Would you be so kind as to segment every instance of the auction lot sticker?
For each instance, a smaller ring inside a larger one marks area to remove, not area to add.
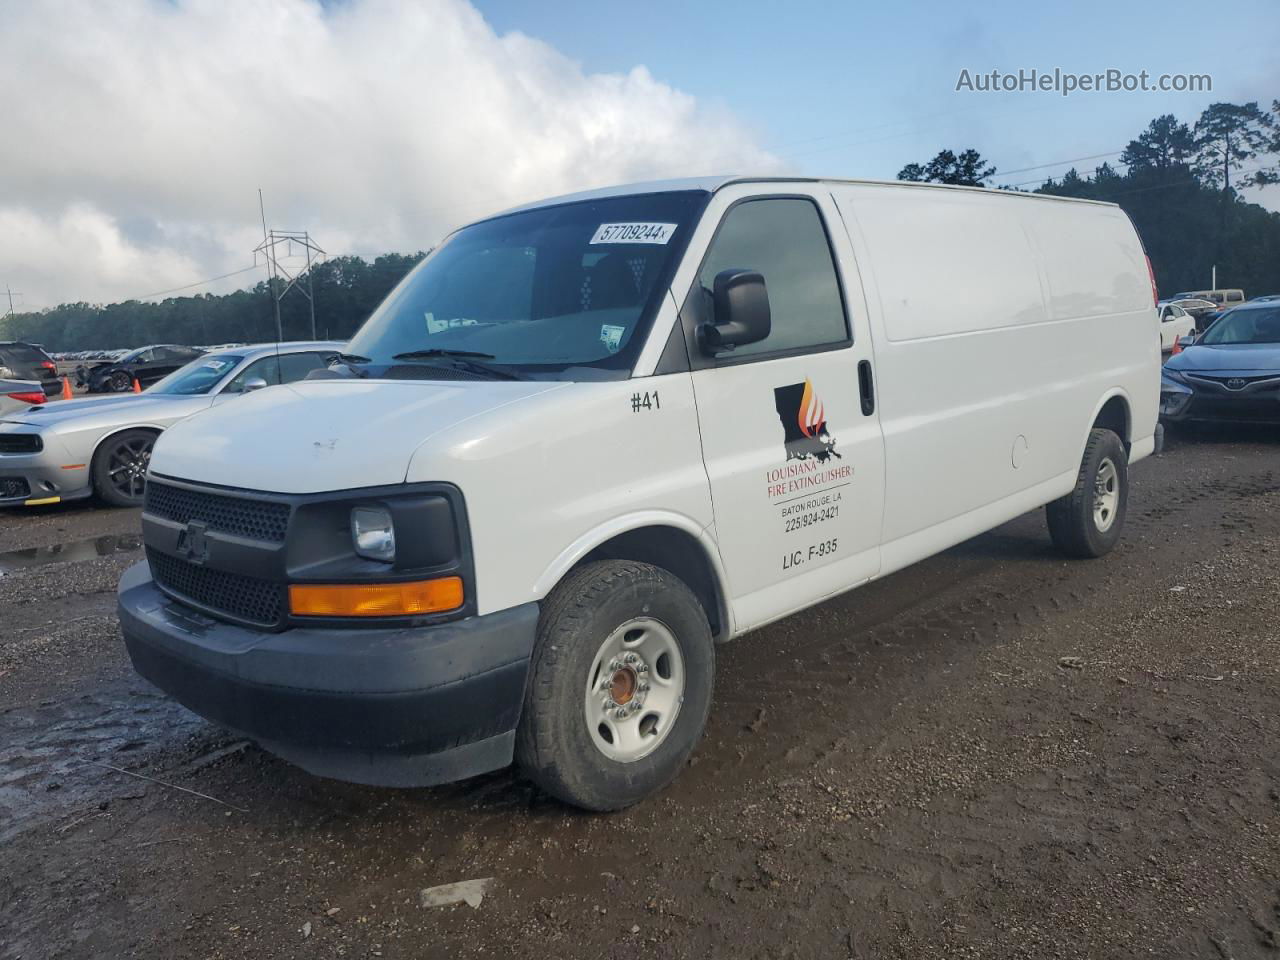
[[[589,244],[619,243],[638,244],[656,244],[665,245],[672,236],[677,225],[670,223],[631,222],[633,223],[608,223],[599,225]]]

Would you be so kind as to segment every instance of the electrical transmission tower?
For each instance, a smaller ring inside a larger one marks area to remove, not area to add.
[[[308,300],[310,315],[311,339],[317,338],[312,277],[312,267],[327,253],[316,244],[307,231],[295,231],[267,230],[264,210],[263,213],[264,240],[253,250],[256,264],[258,254],[264,255],[268,273],[269,287],[273,298],[278,342],[283,340],[280,303],[287,293],[296,287]],[[305,265],[299,270],[280,263],[280,251],[282,244],[285,249],[285,258],[293,258],[296,246],[305,258]],[[259,190],[260,208],[262,207],[262,196]],[[305,286],[300,282],[305,277]]]
[[[267,231],[262,242],[254,249],[255,259],[258,254],[264,255],[269,274],[268,279],[273,298],[278,340],[283,338],[280,302],[292,289],[297,288],[308,300],[310,315],[311,338],[315,340],[317,336],[314,303],[314,292],[312,280],[312,266],[327,254],[316,244],[307,231],[283,231],[274,229]],[[295,246],[305,257],[305,265],[300,270],[281,263],[281,245],[285,247],[285,258],[292,258],[295,254]],[[305,285],[301,282],[305,276]]]
[[[23,293],[12,291],[7,285],[5,290],[8,300],[8,309],[5,318],[7,319],[9,328],[9,335],[12,335],[12,324],[14,317],[13,299],[15,296],[22,297]]]

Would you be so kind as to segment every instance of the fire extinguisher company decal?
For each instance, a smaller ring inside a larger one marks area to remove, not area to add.
[[[819,462],[825,462],[832,457],[841,458],[840,454],[835,450],[836,440],[828,433],[824,406],[814,390],[811,382],[807,378],[804,382],[775,388],[775,404],[784,432],[784,442],[787,460],[805,460],[811,457]]]
[[[782,562],[783,570],[792,570],[811,562],[833,558],[838,550],[838,538],[832,535],[838,526],[844,491],[853,481],[854,466],[833,461],[843,459],[828,428],[825,407],[810,380],[775,388],[775,406],[783,431],[785,462],[766,471],[765,477],[767,493],[784,535],[797,535],[803,538],[798,543],[787,536],[790,546]]]

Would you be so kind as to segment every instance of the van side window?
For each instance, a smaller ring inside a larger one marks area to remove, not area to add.
[[[738,357],[848,342],[849,334],[831,250],[816,205],[808,199],[772,198],[742,202],[730,209],[712,243],[699,274],[699,282],[709,299],[717,273],[733,267],[757,271],[763,276],[768,293],[772,320],[771,333],[765,340],[736,349],[730,356]]]

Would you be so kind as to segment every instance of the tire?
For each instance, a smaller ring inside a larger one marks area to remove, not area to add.
[[[132,391],[132,380],[126,371],[114,371],[106,380],[104,384],[104,392],[111,392],[122,393]]]
[[[681,772],[703,731],[711,703],[714,672],[714,646],[705,610],[683,581],[659,567],[625,560],[606,560],[589,564],[569,574],[551,593],[543,607],[516,744],[516,760],[526,776],[546,792],[571,805],[596,812],[623,809],[661,790]]]
[[[1060,551],[1072,558],[1095,558],[1103,556],[1113,548],[1121,536],[1127,512],[1128,487],[1127,470],[1128,455],[1118,435],[1108,429],[1093,429],[1090,433],[1075,486],[1071,493],[1046,505],[1046,514],[1051,538]]]
[[[157,434],[149,430],[136,429],[124,431],[108,438],[99,445],[92,462],[91,473],[93,489],[100,499],[113,506],[133,507],[142,505],[145,488],[145,474]]]

